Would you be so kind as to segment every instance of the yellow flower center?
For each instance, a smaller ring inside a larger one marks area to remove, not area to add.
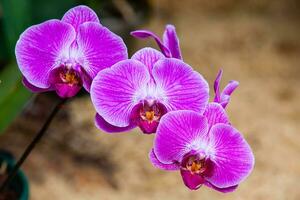
[[[199,174],[204,172],[206,168],[205,165],[205,160],[203,159],[199,160],[192,156],[193,157],[190,157],[186,164],[186,169],[190,171],[190,172],[194,174],[194,173]]]
[[[155,116],[155,112],[153,111],[146,111],[145,114],[146,119],[149,121],[153,121],[153,120]]]
[[[60,73],[60,77],[63,82],[66,83],[70,84],[71,85],[75,85],[79,84],[80,81],[79,78],[75,72],[71,71],[68,71],[64,73]]]
[[[200,170],[202,166],[201,163],[194,161],[193,161],[191,165],[188,165],[186,166],[189,171],[190,169],[190,171],[195,173],[196,172]]]

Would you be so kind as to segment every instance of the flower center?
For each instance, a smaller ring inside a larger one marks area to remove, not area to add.
[[[155,115],[154,111],[146,111],[145,113],[145,117],[148,121],[152,121],[154,119]]]
[[[76,85],[80,84],[81,80],[78,74],[73,70],[68,70],[64,71],[64,70],[59,73],[59,76],[62,82],[65,83],[72,85]]]
[[[167,112],[167,110],[164,105],[158,102],[154,101],[149,101],[145,100],[145,101],[140,103],[134,108],[131,116],[131,120],[138,126],[139,126],[141,130],[145,133],[149,134],[150,133],[155,133],[161,117]]]
[[[61,97],[65,98],[72,97],[78,93],[81,88],[83,83],[81,77],[80,72],[75,69],[70,67],[70,66],[63,65],[57,68],[56,68],[51,72],[50,77],[50,81],[57,94]]]
[[[201,174],[205,171],[207,167],[206,168],[205,158],[202,158],[202,159],[196,156],[192,155],[183,160],[182,164],[182,168],[189,171],[193,174]]]
[[[146,101],[143,106],[141,106],[139,114],[141,119],[141,120],[146,121],[149,123],[151,123],[155,121],[158,122],[163,114],[165,114],[163,108],[161,108],[161,106],[156,103],[153,103],[153,105],[149,105]]]

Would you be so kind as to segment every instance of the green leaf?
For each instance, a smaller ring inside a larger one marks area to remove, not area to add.
[[[26,101],[28,100],[31,95],[31,94],[23,85],[21,81],[22,77],[16,65],[9,65],[4,69],[0,75],[0,135],[4,131],[11,122],[22,110]]]
[[[0,42],[2,43],[1,47],[6,49],[2,49],[1,53],[3,53],[2,59],[4,63],[8,63],[15,59],[14,51],[16,42],[18,40],[19,36],[31,23],[31,19],[30,0],[0,0],[0,5],[2,13],[1,25],[1,35]],[[30,96],[30,92],[25,89],[21,82],[22,76],[16,64],[12,65],[4,66],[4,69],[0,71],[0,135],[17,115],[20,112]]]
[[[3,26],[5,34],[5,38],[9,52],[11,57],[14,57],[14,50],[16,42],[19,37],[20,34],[30,25],[31,21],[31,12],[29,4],[29,0],[0,0],[1,6],[2,6],[3,18]]]

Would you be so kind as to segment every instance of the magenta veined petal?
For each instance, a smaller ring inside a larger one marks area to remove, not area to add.
[[[24,76],[22,79],[22,81],[23,85],[32,92],[35,93],[43,92],[51,90],[55,90],[51,88],[46,88],[44,89],[36,87],[30,83],[28,81]]]
[[[150,31],[144,30],[138,30],[136,31],[132,31],[130,34],[135,37],[137,38],[146,39],[144,38],[149,38],[149,37],[154,39],[158,45],[164,55],[169,58],[170,56],[171,58],[171,54],[169,49],[165,46],[157,35]]]
[[[222,92],[220,90],[220,83],[222,76],[223,71],[221,69],[218,73],[218,74],[214,83],[214,87],[215,95],[214,102],[216,102],[220,104],[223,108],[227,108],[226,107],[229,102],[230,98],[230,96],[237,87],[238,87],[239,83],[239,82],[233,80],[229,82]]]
[[[145,65],[138,61],[132,60],[125,60],[115,64],[110,68],[105,69],[99,72],[95,78],[92,83],[91,90],[91,98],[95,108],[98,114],[102,116],[107,122],[114,126],[123,127],[127,127],[130,123],[130,116],[134,106],[139,103],[140,99],[140,94],[142,93],[150,79],[150,76],[147,69]]]
[[[215,95],[214,102],[220,102],[221,100],[220,87],[220,83],[223,71],[224,70],[219,70],[219,71],[215,80],[214,85],[214,89]]]
[[[93,22],[100,23],[96,13],[90,8],[86,6],[82,5],[78,6],[77,6],[67,11],[64,15],[62,19],[62,21],[68,23],[72,25],[76,31],[78,31],[78,27],[82,24],[86,22]]]
[[[193,174],[190,172],[186,170],[181,169],[180,172],[184,183],[188,188],[192,190],[196,190],[198,189],[206,182],[204,178],[198,175],[194,174]]]
[[[161,50],[162,53],[168,58],[175,58],[183,60],[182,59],[181,52],[179,44],[179,41],[176,33],[175,26],[169,24],[169,25],[166,26],[163,36],[163,41],[154,33],[150,31],[146,30],[139,30],[131,32],[131,35],[137,38],[145,39],[146,38],[152,38],[154,39]]]
[[[128,59],[127,49],[125,44],[121,38],[104,27],[97,23],[91,22],[87,22],[79,26],[79,29],[77,41],[79,49],[74,57],[79,57],[79,62],[86,72],[91,78],[95,77],[97,73],[103,69],[110,67],[114,64],[122,60]]]
[[[188,65],[182,61],[174,58],[166,58],[158,61],[154,66],[152,74],[156,82],[157,87],[165,92],[165,98],[162,103],[166,106],[169,111],[176,110],[191,110],[199,112],[201,114],[203,113],[208,102],[209,96],[209,89],[208,84],[204,78],[199,73],[195,71]]]
[[[59,64],[61,59],[68,55],[71,43],[75,40],[76,34],[73,27],[69,24],[62,22],[58,20],[50,20],[43,23],[36,25],[30,27],[22,33],[18,41],[17,42],[15,52],[18,65],[23,75],[31,85],[33,85],[38,88],[45,89],[51,86],[49,82],[49,77],[51,70],[55,68]]]
[[[163,35],[163,42],[165,46],[169,49],[171,53],[173,58],[182,59],[180,47],[179,42],[179,40],[176,33],[175,26],[171,25],[167,25],[165,31]]]
[[[230,98],[230,96],[237,87],[238,87],[239,83],[239,82],[232,80],[231,80],[224,89],[221,94],[221,102],[220,104],[224,107],[222,108],[226,108],[226,107],[229,102]]]
[[[230,96],[237,87],[238,87],[239,83],[238,81],[231,80],[226,86],[222,92],[223,94],[228,95]]]
[[[227,115],[227,114],[224,109],[220,104],[212,102],[213,103],[209,103],[206,108],[204,113],[203,114],[207,119],[209,126],[212,127],[214,125],[218,123],[229,124],[229,119]]]
[[[197,150],[201,147],[207,147],[207,139],[208,126],[207,121],[205,117],[196,112],[192,111],[180,110],[182,111],[174,111],[170,112],[163,116],[158,127],[154,141],[154,152],[158,159],[160,161],[166,164],[171,164],[175,161],[181,162],[184,156],[188,153],[193,150]]]
[[[228,187],[224,188],[219,188],[206,181],[204,184],[204,185],[213,189],[220,192],[225,193],[229,193],[235,191],[237,189],[238,185]]]
[[[237,185],[245,179],[249,175],[252,170],[254,166],[254,157],[252,151],[250,147],[241,134],[235,129],[231,126],[226,124],[217,124],[212,127],[209,133],[210,143],[214,153],[210,157],[213,163],[213,171],[211,172],[211,176],[205,177],[210,183],[219,188],[225,188]]]
[[[180,168],[180,166],[179,165],[175,163],[169,164],[165,164],[158,160],[158,159],[154,152],[154,149],[152,149],[149,154],[149,158],[154,167],[155,167],[165,170],[171,171],[175,170],[179,170]]]
[[[114,126],[105,121],[99,114],[96,114],[95,119],[95,124],[97,128],[103,130],[108,133],[119,133],[128,131],[136,127],[136,125],[134,124],[129,124],[128,126],[124,127],[120,127]]]
[[[74,96],[78,93],[81,88],[81,86],[75,85],[64,84],[58,83],[59,84],[55,84],[56,93],[62,98],[69,98]]]
[[[82,80],[83,87],[84,87],[87,92],[90,92],[91,82],[92,84],[92,79],[86,71],[81,67],[78,69],[78,73],[79,73]]]
[[[147,47],[138,51],[133,55],[131,59],[137,60],[141,62],[146,66],[147,66],[150,74],[152,74],[152,70],[155,63],[159,60],[165,58],[163,54],[160,52],[152,48],[148,47]]]

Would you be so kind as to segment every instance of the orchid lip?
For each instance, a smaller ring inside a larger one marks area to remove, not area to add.
[[[193,151],[184,156],[183,159],[180,164],[180,170],[183,181],[186,186],[192,190],[196,190],[200,188],[201,186],[207,182],[206,178],[210,176],[212,171],[212,167],[210,159],[204,154],[200,153],[196,153]]]
[[[208,168],[207,161],[208,160],[206,156],[202,154],[187,154],[183,159],[181,163],[181,168],[182,170],[186,170],[190,172],[192,174],[203,175],[203,174],[207,169]]]
[[[196,190],[200,188],[206,181],[205,174],[206,176],[206,171],[209,170],[208,161],[208,159],[204,156],[200,154],[194,154],[194,152],[190,152],[184,156],[182,161],[181,162],[180,167],[180,171],[183,181],[186,186],[192,190]]]
[[[75,96],[81,88],[83,83],[82,78],[81,80],[80,72],[73,68],[71,64],[65,64],[67,65],[62,65],[56,69],[52,70],[50,78],[52,84],[56,91],[59,96],[65,98]]]
[[[161,118],[167,111],[166,107],[162,104],[155,100],[149,99],[151,100],[145,100],[138,104],[134,107],[131,116],[131,120],[138,126],[139,126],[142,131],[146,134],[155,133]]]

